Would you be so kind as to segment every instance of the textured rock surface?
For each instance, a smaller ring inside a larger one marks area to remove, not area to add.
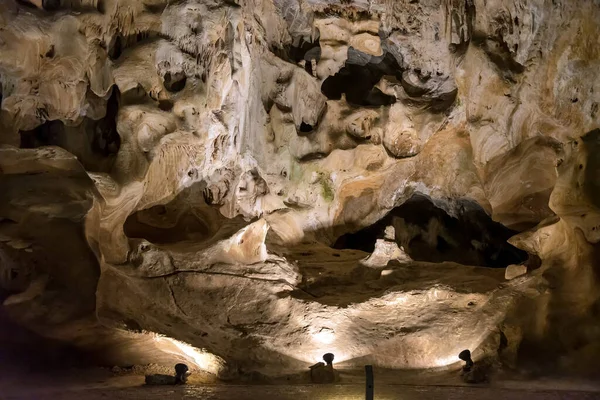
[[[600,239],[599,130],[600,7],[597,1],[523,0],[500,1],[412,0],[334,1],[316,0],[183,0],[89,0],[33,1],[0,3],[0,284],[4,306],[13,319],[39,333],[97,351],[113,346],[110,362],[128,364],[172,356],[226,378],[253,371],[271,374],[301,372],[330,351],[341,365],[361,366],[366,362],[388,368],[435,368],[458,363],[457,352],[469,347],[476,358],[499,354],[513,363],[546,355],[562,367],[587,369],[600,354],[598,248]],[[528,274],[506,283],[504,267],[527,263]]]
[[[505,278],[508,280],[512,279],[527,273],[527,267],[524,265],[520,265],[510,264],[506,269],[505,274]]]

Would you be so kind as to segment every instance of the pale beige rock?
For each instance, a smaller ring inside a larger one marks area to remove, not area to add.
[[[527,273],[527,266],[523,265],[517,265],[511,264],[506,268],[505,273],[505,279],[509,280],[518,277]]]
[[[378,239],[375,244],[375,250],[371,255],[362,261],[362,264],[369,267],[378,268],[387,266],[390,261],[394,260],[402,262],[412,261],[412,259],[393,241],[384,240]]]
[[[382,55],[380,39],[378,35],[379,22],[377,20],[357,21],[348,21],[342,18],[335,17],[331,18],[324,18],[315,20],[315,26],[319,32],[319,41],[321,48],[321,58],[317,67],[317,75],[321,80],[338,72],[345,63],[347,56],[347,51],[350,46],[364,53],[375,56]]]

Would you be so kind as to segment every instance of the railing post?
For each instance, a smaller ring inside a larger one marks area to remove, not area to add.
[[[370,364],[365,366],[366,380],[366,390],[365,399],[368,400],[373,400],[374,398],[374,387],[373,368]]]

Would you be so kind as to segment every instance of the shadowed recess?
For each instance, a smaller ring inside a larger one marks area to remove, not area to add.
[[[334,75],[326,78],[321,87],[322,92],[329,100],[339,100],[345,93],[347,102],[352,104],[364,106],[374,106],[389,105],[395,102],[394,96],[390,96],[385,94],[375,86],[384,75],[396,75],[402,72],[393,56],[389,53],[381,57],[371,57],[369,61],[363,63],[360,58],[356,57],[356,64],[349,62]],[[357,51],[353,51],[349,50],[349,54],[361,54]]]
[[[126,220],[124,226],[124,233],[131,238],[141,238],[156,244],[175,244],[181,242],[210,243],[230,236],[247,224],[239,217],[228,219],[219,212],[218,208],[206,204],[203,197],[204,183],[198,183],[184,190],[168,203],[151,207],[131,214]]]
[[[451,215],[443,209],[438,207],[428,198],[422,195],[415,195],[402,205],[395,208],[378,222],[354,233],[348,233],[338,238],[333,247],[337,249],[348,248],[374,252],[376,238],[382,238],[386,227],[392,225],[395,229],[395,241],[416,261],[438,262],[451,261],[467,265],[473,265],[496,268],[502,268],[512,264],[520,264],[528,259],[527,253],[507,243],[508,239],[517,233],[492,220],[482,208],[473,201],[465,200],[458,200],[455,215]]]
[[[112,166],[112,162],[119,150],[121,143],[121,139],[118,133],[116,120],[119,109],[119,91],[115,86],[106,104],[106,115],[97,121],[86,117],[78,126],[67,126],[60,120],[48,121],[32,130],[26,131],[20,131],[20,148],[35,148],[45,146],[59,146],[76,156],[87,170],[97,172],[108,172]]]

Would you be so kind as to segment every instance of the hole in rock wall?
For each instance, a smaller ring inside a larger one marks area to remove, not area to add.
[[[342,94],[345,94],[347,103],[363,106],[376,106],[389,105],[395,102],[395,97],[383,93],[375,86],[384,75],[391,75],[395,76],[402,72],[393,56],[389,53],[381,57],[372,57],[368,62],[364,63],[357,58],[356,65],[349,61],[336,74],[325,79],[321,87],[322,92],[329,100],[337,100],[341,99]],[[361,54],[355,51],[353,53]],[[351,52],[349,49],[349,57]]]
[[[117,131],[117,117],[119,106],[119,90],[114,85],[112,93],[107,103],[107,109],[105,117],[96,123],[92,143],[92,149],[96,152],[101,154],[104,156],[108,156],[117,153],[120,147],[121,141],[120,137]]]
[[[462,264],[498,268],[502,268],[512,264],[519,264],[528,260],[528,254],[508,243],[508,239],[517,233],[492,220],[477,203],[467,200],[458,200],[455,215],[451,215],[443,209],[435,205],[427,196],[415,195],[407,201],[394,209],[378,222],[355,233],[348,233],[338,238],[333,247],[337,249],[355,249],[373,253],[376,240],[383,237],[385,228],[394,225],[396,243],[403,248],[412,259],[417,261],[436,262],[452,261]]]
[[[318,160],[327,157],[327,153],[321,152],[313,152],[304,156],[299,159],[299,162],[303,163],[304,162],[308,162]]]
[[[127,236],[133,238],[142,238],[157,244],[163,244],[174,243],[187,240],[201,240],[211,235],[211,230],[208,225],[191,213],[185,213],[178,215],[177,210],[169,210],[163,205],[158,205],[147,209],[139,211],[129,216],[124,225],[124,231]]]
[[[187,77],[183,71],[172,72],[168,72],[164,75],[163,80],[163,84],[166,89],[171,92],[177,92],[183,90],[186,84]]]
[[[272,48],[271,51],[280,58],[292,63],[297,64],[304,60],[304,68],[309,74],[313,75],[313,65],[312,60],[319,62],[321,55],[321,49],[317,38],[314,42],[302,40],[301,38],[298,45],[286,46],[282,48]]]
[[[583,135],[582,139],[586,146],[588,156],[581,168],[582,172],[584,185],[583,184],[584,190],[592,202],[596,207],[600,207],[600,179],[598,178],[600,170],[600,159],[597,155],[600,150],[600,129],[595,129]],[[593,227],[592,230],[600,229],[600,227]]]
[[[20,131],[20,148],[35,148],[37,147],[53,145],[60,146],[60,139],[64,134],[64,124],[60,121],[46,121],[46,122],[32,130],[28,131]]]
[[[185,189],[167,204],[154,206],[147,209],[137,211],[131,214],[126,220],[124,226],[125,235],[131,238],[144,239],[152,243],[160,245],[174,244],[180,242],[192,241],[196,244],[225,238],[230,236],[247,224],[241,217],[229,219],[220,214],[218,207],[209,205],[204,201],[205,184],[200,182]]]
[[[107,41],[102,46],[106,48],[107,54],[112,61],[118,61],[121,57],[124,51],[148,39],[153,39],[158,37],[160,33],[157,31],[150,29],[147,30],[143,29],[141,30],[137,30],[128,34],[123,34],[123,32],[117,32]],[[104,7],[103,3],[99,2],[97,6],[98,11]],[[152,11],[146,7],[147,10]],[[156,9],[151,7],[149,8]]]
[[[105,117],[97,121],[87,118],[79,125],[75,127],[66,126],[62,121],[47,121],[33,130],[25,131],[20,131],[20,148],[35,148],[43,146],[59,146],[77,156],[87,170],[104,172],[110,169],[110,162],[118,152],[121,142],[117,129],[116,121],[119,107],[119,90],[113,86],[113,91],[107,102]]]
[[[121,37],[117,34],[111,41],[108,46],[108,54],[111,60],[117,60],[121,55],[123,50],[122,41]]]
[[[16,0],[16,3],[23,6],[30,8],[36,8],[36,6],[29,1],[27,0]]]
[[[515,60],[513,56],[518,51],[518,47],[513,47],[512,51],[501,35],[496,37],[484,37],[475,35],[472,42],[484,50],[492,63],[502,72],[506,79],[514,80],[514,74],[520,74],[525,71],[525,67]]]
[[[286,49],[288,57],[292,61],[296,63],[300,62],[302,60],[306,60],[308,61],[312,59],[319,61],[321,52],[320,46],[318,41],[313,42],[301,40],[299,46],[290,46]]]
[[[60,7],[61,3],[60,0],[42,0],[42,5],[44,9],[48,11],[52,11],[56,10]]]
[[[313,127],[311,125],[304,122],[302,122],[300,126],[300,132],[304,133],[308,133],[312,131],[313,129]]]
[[[174,103],[172,100],[168,99],[160,99],[158,105],[159,109],[163,110],[164,111],[171,111],[174,105]]]
[[[14,260],[4,248],[0,247],[0,302],[4,301],[9,295],[24,291],[27,287],[30,277],[32,271],[24,266],[20,265],[16,260]]]

